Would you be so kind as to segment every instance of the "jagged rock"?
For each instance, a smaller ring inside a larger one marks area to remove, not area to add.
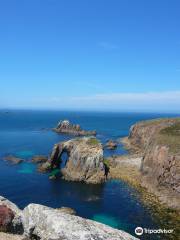
[[[5,198],[1,196],[0,197],[0,231],[16,233],[22,233],[23,231],[21,217],[22,217],[22,213],[21,211],[16,205]]]
[[[49,239],[58,240],[62,239],[65,240],[123,240],[135,240],[136,238],[124,232],[94,221],[81,218],[82,217],[75,216],[68,214],[63,213],[57,210],[51,208],[36,204],[29,204],[23,211],[23,223],[25,234],[26,236],[31,237],[32,235],[42,240],[51,240]]]
[[[101,143],[97,139],[93,137],[84,137],[80,138],[77,138],[57,144],[54,147],[50,159],[48,163],[50,163],[52,169],[54,168],[58,168],[60,164],[62,155],[65,151],[67,154],[67,160],[63,169],[61,169],[61,173],[64,179],[68,180],[77,181],[83,181],[89,183],[99,183],[104,181],[103,155],[103,151]]]
[[[58,132],[56,133],[71,134],[77,136],[79,136],[96,135],[96,131],[88,131],[81,129],[80,125],[76,124],[72,124],[67,120],[63,120],[65,121],[60,121],[57,126],[58,127],[54,128],[54,131]]]
[[[13,164],[18,164],[24,161],[22,160],[24,159],[18,158],[12,155],[7,155],[9,156],[5,156],[3,159],[12,163]]]
[[[118,145],[117,142],[113,141],[114,140],[110,140],[103,146],[106,148],[110,150],[112,150],[116,149]]]
[[[45,162],[48,160],[48,157],[43,155],[36,155],[32,157],[32,162],[36,163],[40,163]]]
[[[63,207],[56,209],[58,210],[62,213],[73,215],[76,215],[76,211],[74,209],[67,207]]]

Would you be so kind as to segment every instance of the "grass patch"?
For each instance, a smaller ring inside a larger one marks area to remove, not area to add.
[[[180,122],[178,122],[174,124],[173,125],[163,129],[160,131],[160,134],[170,135],[173,136],[171,135],[176,136],[180,136]]]
[[[108,159],[104,159],[103,161],[104,165],[106,165],[109,169],[110,167],[110,163]]]
[[[174,153],[175,154],[180,152],[180,122],[178,122],[170,126],[165,128],[161,130],[157,139],[158,143],[160,144],[167,145],[169,148],[170,152]]]
[[[95,138],[91,138],[89,139],[88,139],[87,143],[90,145],[94,145],[95,146],[99,144],[100,142]]]

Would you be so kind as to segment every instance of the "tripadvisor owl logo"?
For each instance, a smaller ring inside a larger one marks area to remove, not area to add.
[[[135,230],[135,234],[139,236],[143,234],[143,228],[141,227],[136,227]]]

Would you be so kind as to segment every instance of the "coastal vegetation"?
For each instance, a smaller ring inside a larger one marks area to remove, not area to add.
[[[167,145],[172,153],[176,154],[180,152],[180,119],[178,119],[176,123],[168,127],[161,130],[157,140],[158,140],[158,143]]]
[[[99,141],[97,138],[89,138],[87,142],[89,145],[95,145],[95,146],[101,143]]]

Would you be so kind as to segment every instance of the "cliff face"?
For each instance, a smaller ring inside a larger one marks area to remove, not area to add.
[[[151,185],[152,188],[164,187],[168,191],[172,191],[176,194],[180,194],[180,121],[179,117],[174,119],[160,119],[142,122],[138,123],[131,127],[130,133],[128,139],[129,147],[135,151],[143,154],[143,157],[141,166],[141,170],[143,174],[144,178],[144,184],[149,187]]]

